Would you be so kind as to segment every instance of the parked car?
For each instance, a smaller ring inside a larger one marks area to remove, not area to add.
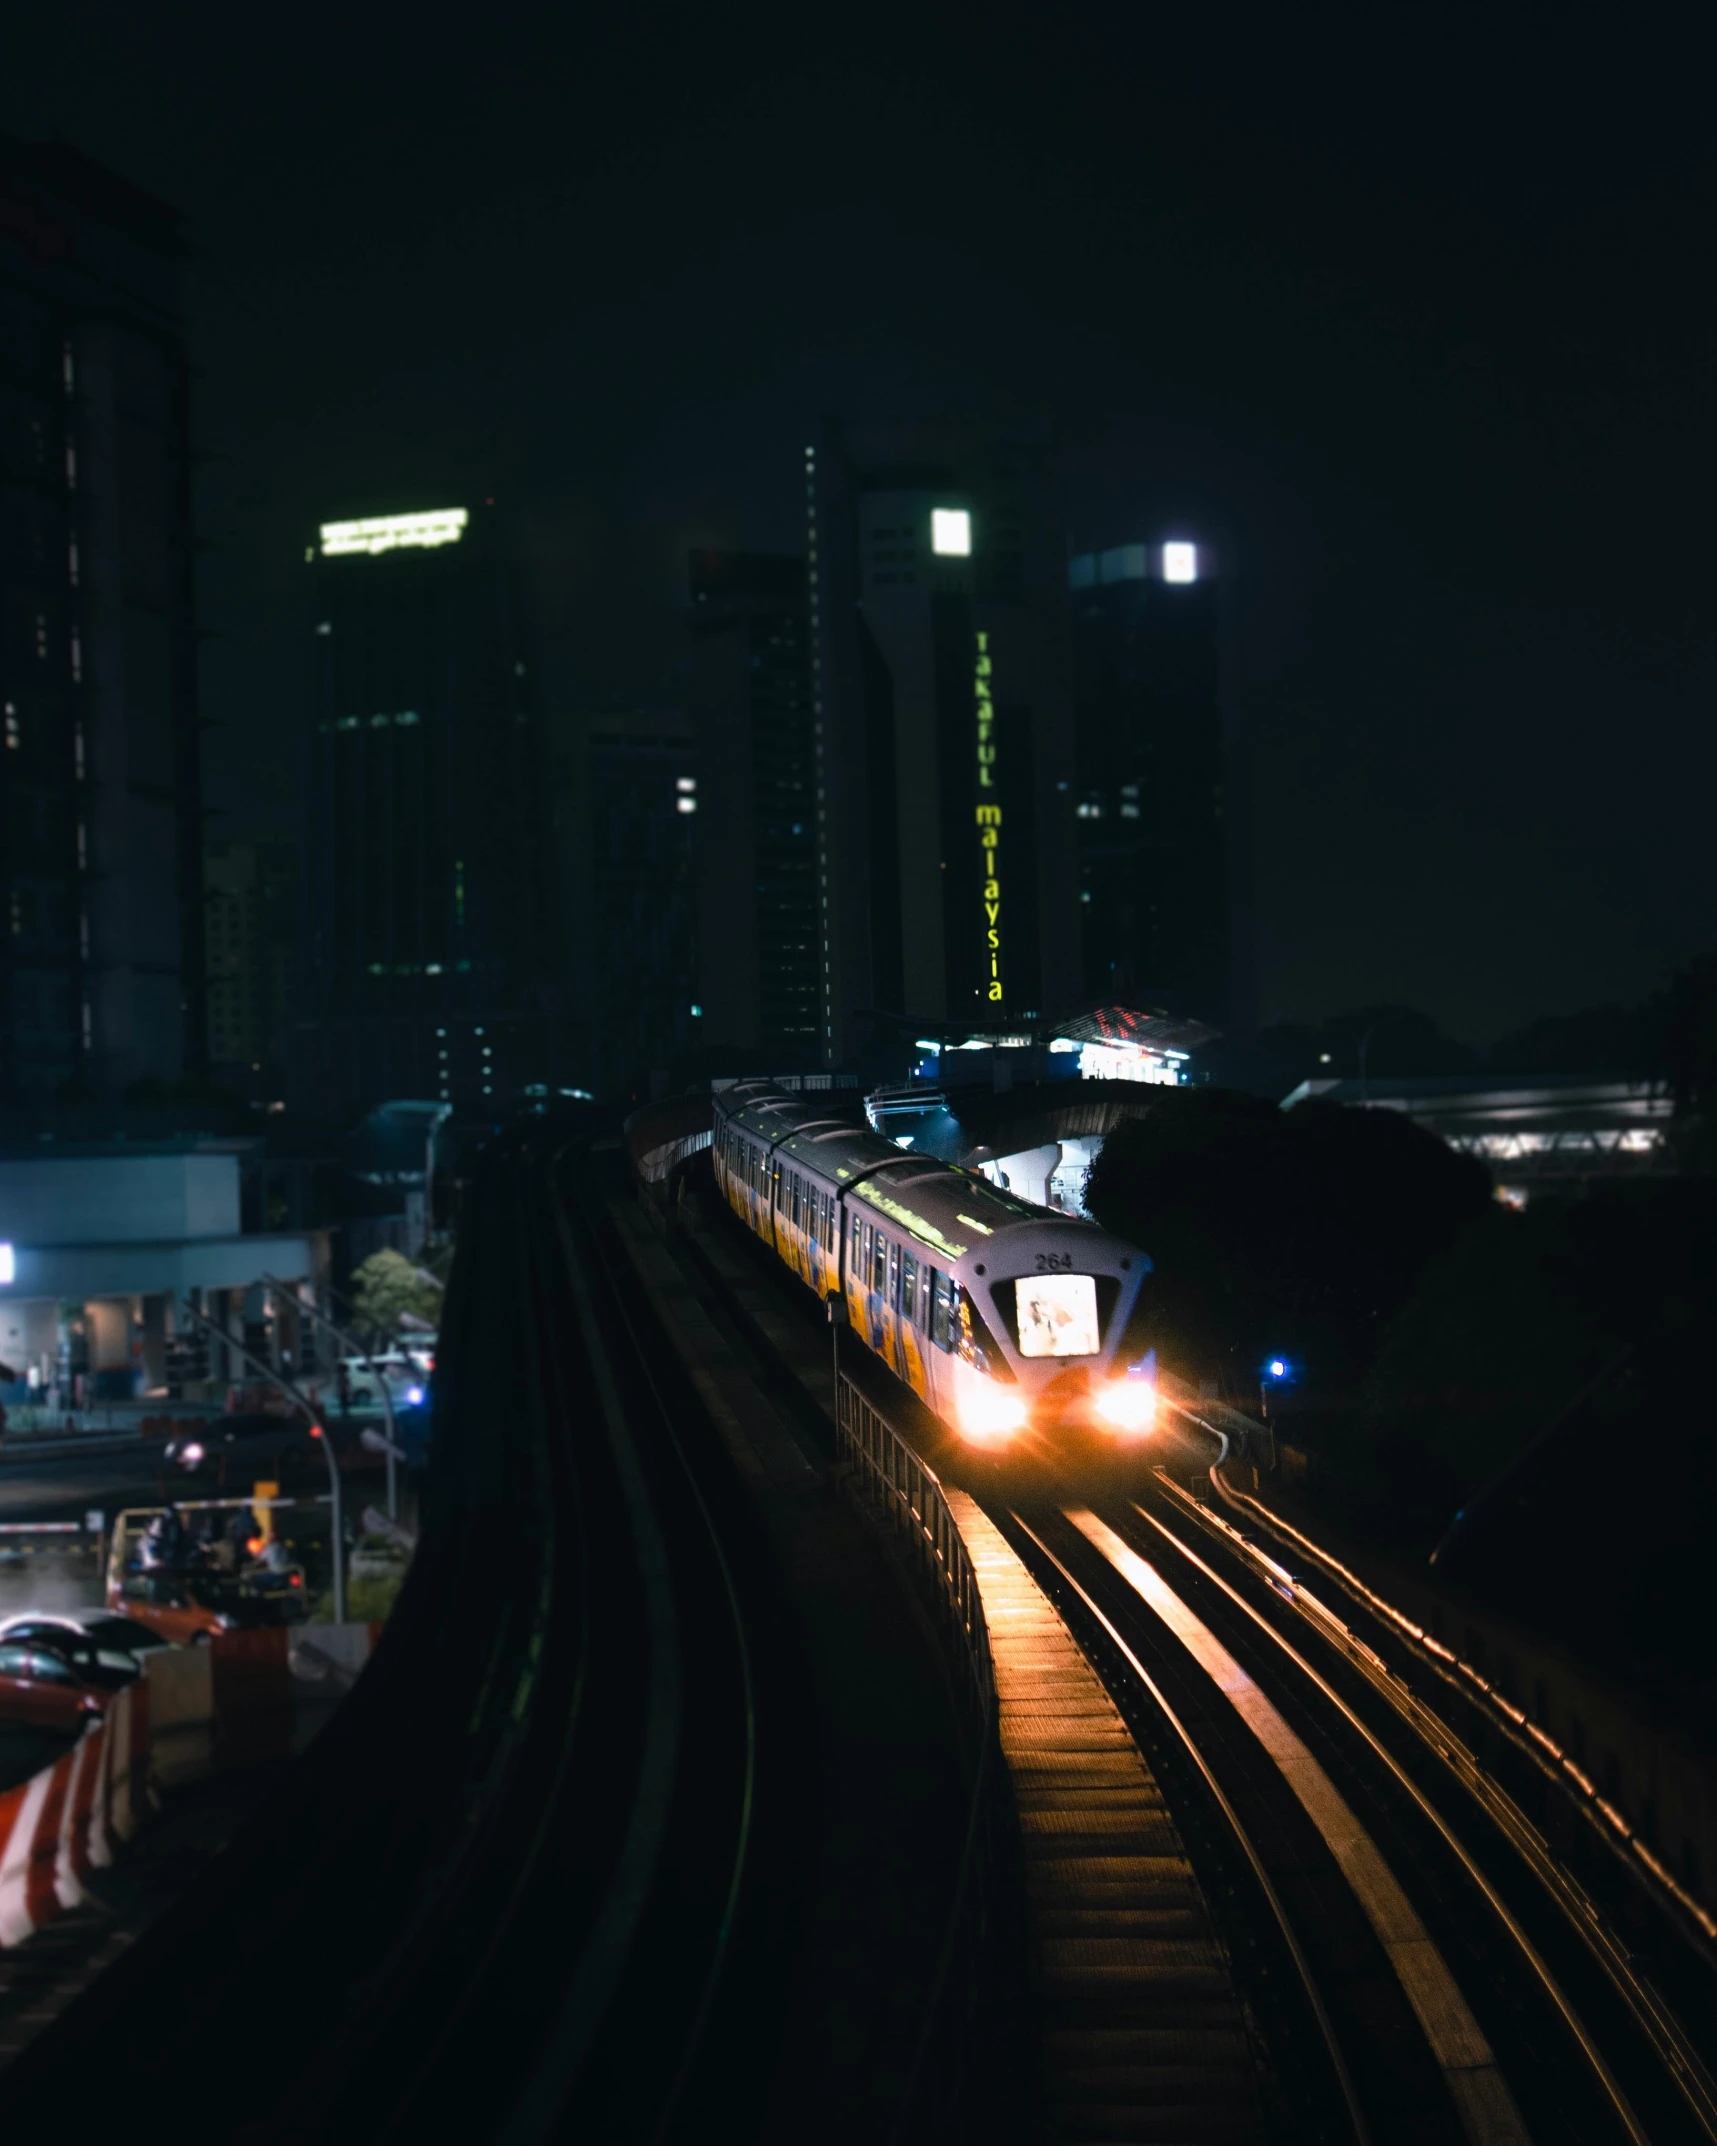
[[[103,1610],[95,1611],[16,1614],[0,1622],[0,1642],[38,1642],[56,1648],[92,1647],[115,1668],[138,1667],[146,1654],[171,1646],[172,1642],[136,1618]]]
[[[0,1642],[0,1725],[77,1730],[104,1712],[115,1693],[136,1676],[135,1663],[129,1672],[102,1668],[93,1648],[74,1656],[42,1643]]]

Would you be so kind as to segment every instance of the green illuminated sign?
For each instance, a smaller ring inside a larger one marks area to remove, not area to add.
[[[984,802],[982,793],[994,790],[997,753],[995,741],[995,714],[991,684],[993,668],[987,631],[976,633],[974,688],[977,740],[977,786],[981,797],[975,809],[979,836],[987,966],[987,1000],[999,1004],[1003,998],[1000,963],[999,839],[1003,813],[998,802]]]

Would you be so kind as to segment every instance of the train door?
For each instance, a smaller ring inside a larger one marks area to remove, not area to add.
[[[913,1250],[905,1249],[902,1254],[900,1305],[900,1343],[902,1355],[902,1375],[916,1393],[924,1397],[927,1391],[919,1329],[920,1267]]]
[[[889,1360],[897,1376],[905,1377],[905,1360],[901,1318],[901,1247],[891,1239],[888,1245],[885,1291],[886,1323],[889,1347]]]

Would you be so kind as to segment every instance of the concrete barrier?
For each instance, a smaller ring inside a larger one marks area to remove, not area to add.
[[[58,1761],[0,1797],[0,1947],[11,1947],[82,1901],[87,1872],[106,1865],[156,1808],[161,1794],[226,1767],[286,1757],[303,1749],[357,1680],[381,1627],[368,1623],[285,1628],[216,1635],[207,1646],[161,1650],[145,1657],[144,1672]]]
[[[148,1776],[150,1693],[141,1678],[118,1697],[103,1718],[88,1729],[74,1747],[28,1781],[0,1796],[0,1946],[12,1946],[84,1899],[82,1880],[92,1868],[106,1865],[153,1805]]]

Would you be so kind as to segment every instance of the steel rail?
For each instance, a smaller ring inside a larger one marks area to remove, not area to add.
[[[1448,1847],[1499,1919],[1573,2036],[1635,2146],[1649,2146],[1648,2137],[1620,2085],[1564,1991],[1517,1918],[1450,1826],[1388,1749],[1302,1653],[1220,1575],[1155,1516],[1134,1501],[1130,1508],[1219,1590],[1309,1680],[1385,1768]]]
[[[1177,1500],[1177,1506],[1239,1558],[1377,1691],[1485,1812],[1532,1872],[1621,1998],[1707,2137],[1717,2141],[1717,2086],[1679,2022],[1634,1966],[1630,1953],[1575,1878],[1558,1862],[1543,1835],[1446,1722],[1414,1695],[1379,1656],[1282,1567],[1160,1469],[1157,1478]]]
[[[674,1412],[658,1381],[651,1353],[611,1273],[598,1264],[613,1310],[617,1314],[692,1498],[720,1576],[739,1659],[744,1720],[744,1765],[739,1817],[716,1942],[665,2098],[660,2103],[654,2135],[660,2137],[673,2117],[705,2029],[728,1954],[751,1848],[757,1784],[758,1732],[757,1682],[739,1591],[715,1521],[674,1423]],[[604,1365],[600,1382],[604,1417],[617,1458],[625,1457],[628,1500],[642,1543],[653,1537],[651,1562],[666,1594],[668,1615],[673,1615],[666,1547],[653,1520],[641,1470],[627,1449],[617,1390],[603,1356],[609,1346],[596,1313],[588,1278],[581,1265],[564,1196],[555,1201],[555,1222],[581,1328],[593,1361]],[[563,1176],[566,1149],[555,1157],[551,1180]]]
[[[1016,1510],[1009,1517],[1059,1575],[1109,1637],[1195,1767],[1252,1872],[1292,1960],[1336,2078],[1358,2146],[1370,2146],[1371,2134],[1320,1990],[1310,1964],[1256,1846],[1198,1744],[1162,1689],[1106,1614],[1063,1561]]]

